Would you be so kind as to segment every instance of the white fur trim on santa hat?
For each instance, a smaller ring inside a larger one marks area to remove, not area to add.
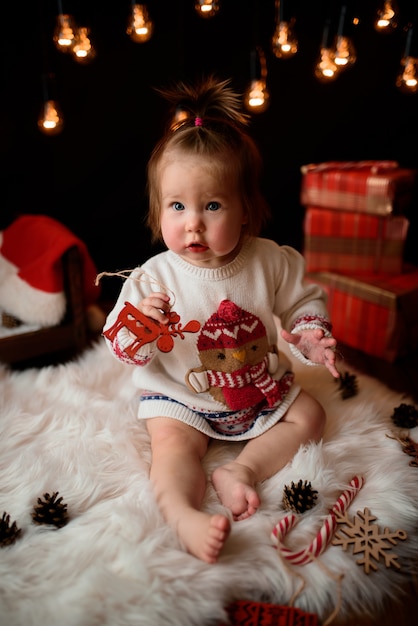
[[[19,268],[4,257],[0,252],[0,309],[27,324],[33,324],[43,326],[52,326],[60,323],[65,313],[66,307],[66,300],[64,292],[48,292],[35,288],[18,276]],[[0,231],[0,250],[1,248],[4,234]]]

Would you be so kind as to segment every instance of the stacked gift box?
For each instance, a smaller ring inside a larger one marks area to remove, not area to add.
[[[416,170],[403,168],[393,161],[364,161],[360,162],[329,162],[302,166],[301,202],[305,207],[304,232],[304,252],[308,280],[321,285],[328,297],[328,307],[333,325],[333,334],[340,342],[391,362],[418,348],[418,267],[404,264],[404,251],[409,225],[407,215],[414,197],[416,178]]]

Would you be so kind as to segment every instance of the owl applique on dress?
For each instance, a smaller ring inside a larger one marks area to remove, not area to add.
[[[209,392],[215,399],[235,411],[251,407],[262,403],[272,408],[282,397],[282,389],[279,381],[271,376],[278,370],[279,360],[277,346],[269,346],[265,325],[258,317],[240,307],[230,300],[223,300],[216,311],[202,327],[198,337],[197,344],[201,366],[190,370],[186,376],[186,384],[196,393]]]

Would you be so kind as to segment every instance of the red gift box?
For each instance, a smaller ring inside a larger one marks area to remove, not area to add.
[[[418,348],[418,267],[408,266],[402,274],[396,276],[382,275],[374,275],[358,278],[352,278],[331,272],[309,273],[305,276],[308,281],[319,284],[328,295],[328,309],[332,323],[333,335],[342,343],[371,355],[393,362],[398,358],[409,354]]]
[[[375,161],[341,162],[332,161],[319,164],[310,164],[302,166],[302,180],[300,198],[303,205],[319,206],[336,210],[346,210],[380,215],[401,214],[406,212],[412,200],[416,177],[416,170],[401,168],[393,161]]]
[[[408,219],[403,216],[380,216],[327,209],[310,206],[306,208],[304,223],[304,254],[306,262],[306,270],[310,272],[325,271],[334,271],[345,274],[356,274],[381,273],[398,274],[402,272],[404,247],[409,225]]]

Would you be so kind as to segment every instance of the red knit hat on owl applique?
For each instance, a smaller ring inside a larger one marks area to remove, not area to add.
[[[238,347],[248,342],[265,336],[266,330],[261,320],[251,313],[243,309],[230,300],[223,300],[220,304],[216,313],[211,316],[204,325],[199,336],[197,346],[199,351],[205,350],[225,348],[229,349]]]

